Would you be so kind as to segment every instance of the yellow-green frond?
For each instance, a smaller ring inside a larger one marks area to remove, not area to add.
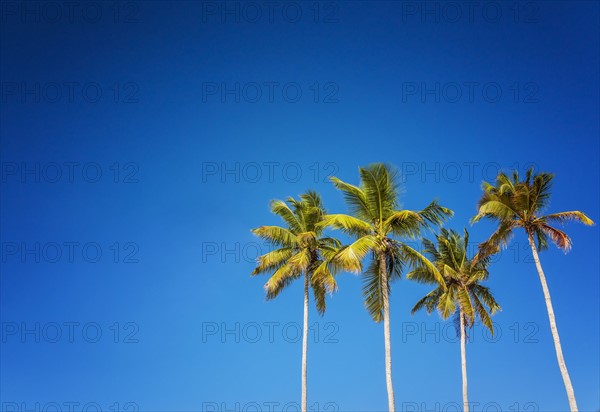
[[[358,239],[351,244],[340,249],[340,250],[334,260],[338,264],[345,270],[356,273],[360,273],[362,270],[362,261],[367,254],[377,246],[377,241],[375,237],[370,235],[366,235]]]
[[[468,326],[474,324],[474,308],[468,290],[464,287],[458,287],[457,290],[457,294],[456,296],[461,310],[467,321]]]
[[[301,272],[306,272],[311,264],[311,252],[308,248],[304,248],[294,255],[288,259],[287,264],[293,267],[296,271]]]
[[[419,213],[408,210],[402,210],[400,211],[395,211],[384,221],[384,228],[385,232],[391,232],[399,237],[408,238],[416,238],[420,236],[422,230],[425,225],[425,220]]]
[[[336,177],[331,177],[330,180],[336,188],[342,191],[344,195],[344,198],[350,209],[351,213],[363,219],[373,219],[367,201],[366,194],[358,187],[348,183],[344,182]]]
[[[292,248],[281,248],[272,251],[257,258],[257,266],[253,271],[251,275],[255,275],[267,272],[278,268],[288,260],[292,256],[294,252]]]
[[[456,305],[454,297],[451,289],[449,289],[441,295],[438,301],[437,308],[440,315],[444,320],[449,318],[456,310]]]
[[[275,214],[279,216],[284,220],[288,227],[291,232],[298,233],[304,231],[303,224],[299,218],[298,213],[295,214],[293,210],[290,208],[286,202],[279,200],[273,200],[271,203],[271,211]],[[296,202],[292,197],[287,200],[292,204],[296,204]]]
[[[301,276],[301,272],[293,265],[285,264],[278,269],[271,277],[267,282],[264,287],[266,291],[267,295],[267,299],[272,299],[276,297],[282,290],[294,280],[300,276]]]
[[[423,268],[429,272],[437,281],[440,286],[444,289],[446,289],[446,283],[442,275],[433,263],[423,255],[414,249],[409,246],[405,244],[401,244],[400,248],[403,258],[408,262],[411,267],[416,268]]]
[[[328,214],[330,215],[325,215],[319,224],[319,227],[333,227],[353,236],[363,236],[371,232],[371,225],[367,222],[352,216],[344,214]]]
[[[479,219],[484,216],[488,216],[496,218],[502,220],[509,220],[513,218],[517,213],[512,209],[510,205],[496,200],[492,200],[487,202],[480,206],[477,216],[474,219],[480,220]]]
[[[411,310],[411,314],[414,315],[415,313],[423,308],[426,308],[427,312],[430,313],[434,310],[438,303],[439,297],[444,293],[442,289],[438,287],[430,292],[425,296],[418,301]]]
[[[561,223],[565,223],[569,221],[577,221],[589,226],[594,225],[594,222],[587,216],[582,212],[578,211],[566,211],[568,212],[563,212],[551,214],[545,216],[541,218],[549,221],[555,221]]]
[[[253,233],[259,237],[268,241],[276,245],[287,247],[293,247],[297,246],[297,238],[292,232],[287,229],[277,226],[262,226],[252,230],[252,234]]]
[[[323,285],[327,292],[331,294],[337,290],[337,283],[335,279],[334,275],[330,267],[331,266],[330,262],[324,261],[317,268],[313,273],[311,279],[312,284],[315,285],[316,284]]]

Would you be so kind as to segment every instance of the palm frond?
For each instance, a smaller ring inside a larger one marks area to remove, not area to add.
[[[326,310],[326,299],[327,291],[324,285],[318,282],[311,283],[314,299],[317,310],[320,315],[323,316]]]
[[[371,213],[367,200],[366,195],[361,188],[342,181],[335,177],[329,178],[336,188],[343,192],[345,201],[349,205],[350,211],[352,214],[357,216],[364,220],[371,220],[375,217]]]
[[[400,249],[396,247],[389,247],[385,252],[387,272],[389,281],[400,280],[402,276],[403,271],[406,265],[406,261]]]
[[[511,205],[501,201],[497,200],[490,200],[481,205],[479,208],[478,214],[471,220],[474,222],[478,221],[482,217],[489,217],[494,218],[505,221],[513,219],[517,212],[511,208]]]
[[[297,239],[296,235],[289,230],[278,226],[261,226],[251,230],[255,235],[261,238],[266,240],[275,245],[286,247],[297,247]]]
[[[322,261],[317,267],[313,273],[311,277],[311,284],[315,285],[316,284],[322,285],[328,293],[333,294],[337,289],[337,283],[334,276],[335,271],[332,268],[331,262],[327,261]]]
[[[444,320],[451,316],[456,310],[456,301],[454,295],[454,289],[450,288],[443,293],[440,297],[437,303],[437,308],[440,315]]]
[[[301,200],[305,202],[309,208],[314,208],[319,209],[323,211],[325,211],[323,205],[320,195],[315,191],[313,190],[309,190],[303,194],[300,195]]]
[[[538,212],[544,210],[548,205],[550,198],[550,190],[552,185],[553,175],[549,173],[541,173],[533,176],[533,182],[531,185],[528,181],[525,185],[531,188],[531,196],[528,210]],[[528,171],[531,175],[533,172],[533,168]]]
[[[447,264],[443,265],[442,273],[443,277],[447,279],[447,278],[460,282],[461,280],[461,276],[460,272],[455,271],[452,267]]]
[[[558,248],[562,250],[566,253],[571,249],[572,245],[570,237],[564,232],[548,225],[542,225],[538,228],[549,237]]]
[[[546,221],[551,221],[557,222],[562,224],[566,223],[570,221],[577,221],[589,226],[595,224],[592,220],[582,212],[578,211],[568,211],[566,212],[562,212],[551,214],[545,215],[542,219]]]
[[[283,264],[293,255],[294,251],[292,248],[287,247],[274,250],[257,258],[257,265],[251,274],[252,276],[267,272],[279,268]]]
[[[337,248],[341,247],[342,244],[338,239],[330,237],[325,237],[318,239],[318,243],[319,247],[333,248]]]
[[[533,231],[534,231],[536,243],[538,251],[542,251],[547,249],[548,247],[548,236],[542,229],[541,231],[541,227],[534,227]]]
[[[424,218],[427,223],[429,228],[440,226],[446,222],[450,218],[454,215],[454,212],[450,209],[440,206],[438,202],[434,200],[429,205],[419,212],[419,215]]]
[[[493,314],[502,309],[491,293],[489,288],[482,285],[477,284],[473,285],[471,289],[474,295],[476,295],[487,307],[491,314]]]
[[[415,313],[423,308],[426,308],[427,312],[431,313],[435,308],[440,295],[444,292],[442,289],[438,287],[430,292],[418,301],[411,310],[411,314],[414,315]]]
[[[458,287],[456,295],[461,311],[465,318],[467,326],[473,325],[474,321],[474,309],[469,292],[466,287]]]
[[[362,289],[365,307],[375,322],[381,322],[383,319],[383,309],[384,305],[383,300],[383,287],[387,287],[389,293],[389,282],[384,286],[379,270],[379,259],[372,259],[368,268],[364,273]]]
[[[358,218],[344,214],[330,214],[324,216],[318,226],[319,227],[333,227],[342,231],[352,236],[363,236],[369,234],[371,231],[371,225],[368,223]]]
[[[457,245],[456,232],[452,232],[444,231],[441,235],[437,237],[440,251],[445,258],[445,265],[460,270],[461,265],[459,262],[461,258],[461,245]]]
[[[358,239],[349,245],[342,247],[334,259],[335,263],[340,265],[345,270],[356,273],[360,273],[362,270],[362,261],[367,254],[377,246],[377,241],[375,237],[371,235],[367,235]]]
[[[425,267],[416,267],[409,271],[406,275],[407,279],[415,281],[419,283],[430,284],[437,284],[438,282],[432,271],[429,270]]]
[[[281,217],[289,228],[291,232],[296,233],[303,232],[304,228],[301,220],[294,212],[287,203],[281,200],[272,200],[271,203],[271,211],[275,214]],[[287,200],[293,205],[299,205],[292,197]],[[298,212],[298,208],[299,207],[295,206],[296,212]]]
[[[403,258],[408,262],[411,267],[416,268],[423,268],[430,272],[434,279],[436,279],[440,286],[444,289],[446,288],[446,284],[444,280],[442,275],[433,263],[419,252],[409,246],[405,244],[401,244],[399,247],[402,253]]]
[[[424,254],[429,257],[431,261],[440,260],[441,256],[433,242],[425,238],[423,240],[422,238],[423,252]]]
[[[359,169],[362,190],[366,196],[367,204],[371,213],[377,221],[383,222],[388,216],[396,208],[398,191],[397,174],[395,170],[390,166],[380,163],[375,163]]]
[[[513,174],[513,179],[511,180],[504,172],[500,172],[497,176],[496,181],[496,187],[493,189],[497,189],[498,195],[503,195],[507,193],[515,192],[515,183],[519,183],[518,171],[514,169]]]
[[[481,302],[477,294],[473,294],[472,297],[475,310],[479,318],[483,325],[489,329],[493,337],[494,333],[493,323],[487,311]]]
[[[515,223],[511,221],[501,222],[501,223],[488,240],[483,242],[478,245],[478,253],[474,259],[477,261],[481,259],[497,253],[508,245],[508,242],[512,239]]]
[[[300,277],[302,272],[298,271],[297,267],[293,265],[285,264],[278,269],[271,277],[267,282],[264,287],[266,291],[267,295],[267,300],[273,299],[278,296],[281,291],[292,282],[297,278]]]
[[[393,211],[384,222],[384,232],[391,232],[397,236],[403,238],[409,238],[413,239],[419,237],[424,226],[426,226],[426,220],[417,212],[406,210],[399,211]]]

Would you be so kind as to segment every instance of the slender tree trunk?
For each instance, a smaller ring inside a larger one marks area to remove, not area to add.
[[[548,286],[546,280],[539,258],[532,233],[528,233],[529,242],[532,250],[533,256],[537,269],[542,286],[550,324],[552,334],[558,362],[566,390],[569,402],[571,412],[577,412],[578,410],[574,391],[567,368],[563,355],[558,331],[555,319],[554,311]]]
[[[463,408],[464,412],[469,412],[468,393],[467,373],[466,360],[466,338],[465,325],[464,314],[460,310],[459,317],[460,315],[461,343],[461,359],[462,381],[462,388],[463,404]]]
[[[390,317],[387,268],[385,255],[381,254],[379,257],[379,268],[381,280],[384,311],[383,315],[384,317],[384,329],[385,351],[386,383],[387,387],[389,412],[395,412],[395,403],[392,379],[391,341],[390,334]]]
[[[309,280],[308,273],[305,273],[304,292],[304,304],[303,327],[302,361],[302,388],[301,411],[306,412],[307,410],[307,358],[308,336],[308,312],[309,290]]]

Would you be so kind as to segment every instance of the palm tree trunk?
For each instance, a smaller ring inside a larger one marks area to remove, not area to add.
[[[468,393],[467,375],[466,358],[466,337],[464,315],[461,310],[459,314],[460,318],[461,346],[461,358],[462,380],[462,384],[463,406],[464,412],[469,412]]]
[[[567,368],[563,355],[560,340],[549,290],[546,280],[539,258],[532,233],[528,233],[528,237],[539,276],[542,286],[553,338],[558,362],[566,390],[569,402],[571,412],[577,412],[578,410],[573,388]]]
[[[307,410],[307,358],[308,336],[308,311],[309,289],[309,282],[308,273],[305,273],[304,292],[304,304],[303,327],[302,361],[302,388],[301,411],[306,412]]]
[[[381,279],[384,315],[384,330],[385,352],[386,381],[388,397],[388,406],[389,412],[395,412],[395,403],[392,379],[391,341],[390,336],[390,318],[389,299],[387,273],[387,269],[385,255],[381,254],[379,257],[379,270]]]

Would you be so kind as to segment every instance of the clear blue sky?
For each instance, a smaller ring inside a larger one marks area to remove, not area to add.
[[[302,318],[301,285],[293,285],[275,301],[264,302],[263,279],[249,277],[257,251],[268,250],[250,234],[251,227],[280,223],[268,210],[269,199],[295,196],[310,188],[320,191],[330,212],[346,212],[342,197],[326,180],[332,174],[356,184],[359,166],[378,161],[394,163],[404,175],[402,206],[417,210],[435,198],[456,212],[448,226],[461,231],[474,213],[482,179],[492,179],[498,169],[536,167],[556,174],[550,211],[581,210],[599,221],[599,7],[597,2],[463,3],[372,2],[306,3],[281,2],[227,3],[203,2],[149,2],[68,4],[8,1],[1,4],[1,239],[2,243],[0,393],[3,410],[72,405],[144,411],[241,410],[283,410],[286,403],[299,402],[301,346],[295,335]],[[467,350],[471,401],[479,403],[473,410],[566,411],[567,402],[553,347],[541,287],[524,238],[520,233],[491,269],[489,284],[504,310],[494,318],[501,335],[492,341],[476,326]],[[312,332],[309,349],[309,403],[314,410],[385,410],[386,404],[382,326],[372,322],[362,304],[360,278],[341,273],[338,293],[330,299],[326,317],[320,318],[311,304]],[[573,249],[567,256],[553,248],[541,255],[553,298],[567,363],[581,411],[599,410],[599,228],[570,224],[566,229],[573,239]],[[460,401],[460,352],[451,330],[434,315],[410,315],[410,308],[429,288],[402,280],[393,286],[391,308],[394,385],[398,410],[453,410]],[[470,228],[474,242],[484,240],[494,226],[484,222]]]

